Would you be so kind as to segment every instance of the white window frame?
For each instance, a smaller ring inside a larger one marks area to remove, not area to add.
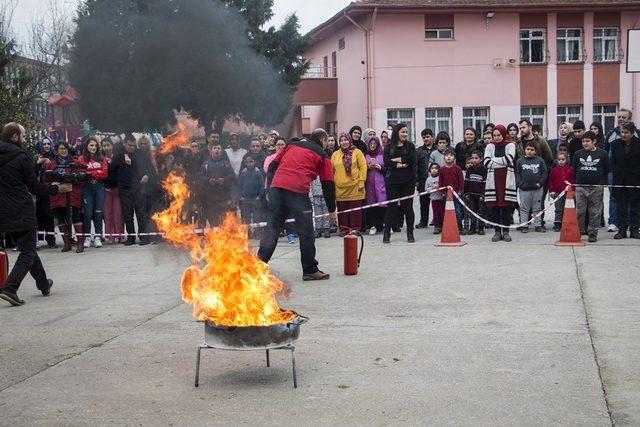
[[[519,46],[520,50],[520,64],[544,64],[548,62],[547,56],[547,34],[546,29],[540,28],[534,28],[532,29],[520,29],[520,42]],[[533,52],[532,45],[533,41],[538,41],[542,39],[542,56],[541,61],[532,61],[532,53]],[[522,47],[522,43],[526,41],[528,43],[529,53],[528,58],[524,58],[524,52]],[[534,36],[533,33],[535,32],[540,32],[543,34],[540,36]],[[523,32],[528,32],[527,37],[523,37]]]
[[[578,120],[582,120],[583,109],[581,105],[562,105],[557,107],[557,122],[560,123],[564,122],[568,122],[572,124]]]
[[[593,59],[594,62],[616,62],[620,61],[620,29],[617,27],[594,27],[593,42],[594,46]],[[613,57],[607,57],[607,52],[606,50],[607,42],[614,42],[614,50]],[[615,35],[605,35],[605,32],[615,30]],[[597,54],[596,47],[600,45],[600,56]]]
[[[434,133],[434,138],[439,132],[446,131],[453,139],[453,124],[452,117],[453,115],[452,108],[448,107],[430,107],[425,109],[425,127],[431,129]],[[446,120],[448,129],[441,128],[440,123],[445,121]],[[434,117],[429,117],[426,115],[430,112],[434,112]]]
[[[558,28],[556,32],[557,54],[557,61],[559,64],[574,63],[580,63],[584,61],[583,46],[583,38],[584,32],[582,28]],[[578,44],[578,57],[574,59],[569,59],[569,54],[571,51],[570,46],[577,42]],[[560,41],[564,41],[564,52],[565,58],[561,60],[561,53],[563,51],[560,47]],[[568,36],[569,31],[579,31],[579,36]]]
[[[533,124],[539,124],[543,130],[546,135],[547,126],[546,119],[547,110],[545,106],[521,106],[521,119],[525,119],[529,120]],[[539,114],[539,112],[534,113],[533,109],[542,109],[542,114]]]
[[[617,126],[617,122],[618,104],[598,104],[593,106],[593,121],[601,123],[603,126],[605,134],[612,129]],[[606,128],[606,118],[608,117],[613,118],[612,122],[612,126]],[[605,112],[605,107],[613,107],[613,112]]]
[[[407,125],[409,129],[409,140],[415,143],[415,109],[407,108],[388,108],[387,111],[387,126],[391,125],[394,126],[399,123],[403,123]],[[402,113],[406,113],[410,114],[410,117],[401,115]]]
[[[490,107],[486,106],[484,107],[463,107],[463,128],[471,127],[476,130],[477,135],[481,135],[483,131],[485,126],[490,122]],[[484,109],[485,114],[481,114]],[[472,113],[469,115],[468,113]]]
[[[454,28],[426,28],[425,31],[425,41],[442,40],[454,40]],[[427,33],[435,33],[435,37],[427,37]],[[446,32],[450,32],[450,36],[448,37],[445,36]]]

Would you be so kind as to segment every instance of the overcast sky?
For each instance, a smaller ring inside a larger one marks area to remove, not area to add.
[[[274,11],[275,15],[271,23],[276,26],[282,23],[288,15],[295,12],[300,19],[303,33],[307,32],[331,17],[350,3],[350,0],[274,0]],[[0,2],[8,2],[15,5],[13,20],[13,27],[18,39],[23,41],[28,32],[23,29],[28,27],[33,17],[45,12],[45,7],[49,0],[0,0]],[[75,10],[78,0],[55,0],[62,6],[69,10]]]

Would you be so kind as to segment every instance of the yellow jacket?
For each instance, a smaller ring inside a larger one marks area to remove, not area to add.
[[[347,175],[343,162],[343,154],[342,149],[334,152],[331,159],[333,166],[336,191],[336,201],[354,201],[366,199],[365,183],[367,175],[367,167],[364,154],[357,148],[353,151],[352,160],[352,170],[351,176]]]

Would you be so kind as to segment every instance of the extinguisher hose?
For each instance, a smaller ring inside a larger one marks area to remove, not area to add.
[[[349,233],[358,236],[360,239],[361,244],[360,245],[360,249],[358,257],[358,261],[357,263],[358,267],[360,267],[364,246],[364,238],[362,234],[360,232],[356,231],[351,231],[353,232]]]

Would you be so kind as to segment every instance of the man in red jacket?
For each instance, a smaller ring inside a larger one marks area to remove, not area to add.
[[[299,236],[304,280],[329,280],[329,274],[320,271],[315,256],[316,252],[311,203],[309,197],[310,185],[319,175],[331,222],[336,223],[335,185],[333,179],[333,167],[329,157],[323,148],[327,145],[328,135],[324,129],[316,129],[307,140],[292,142],[279,152],[270,164],[267,177],[268,199],[270,215],[267,228],[263,234],[258,253],[259,258],[266,263],[270,260],[277,245],[278,238],[284,227],[286,219],[292,216],[295,220],[294,228]]]

